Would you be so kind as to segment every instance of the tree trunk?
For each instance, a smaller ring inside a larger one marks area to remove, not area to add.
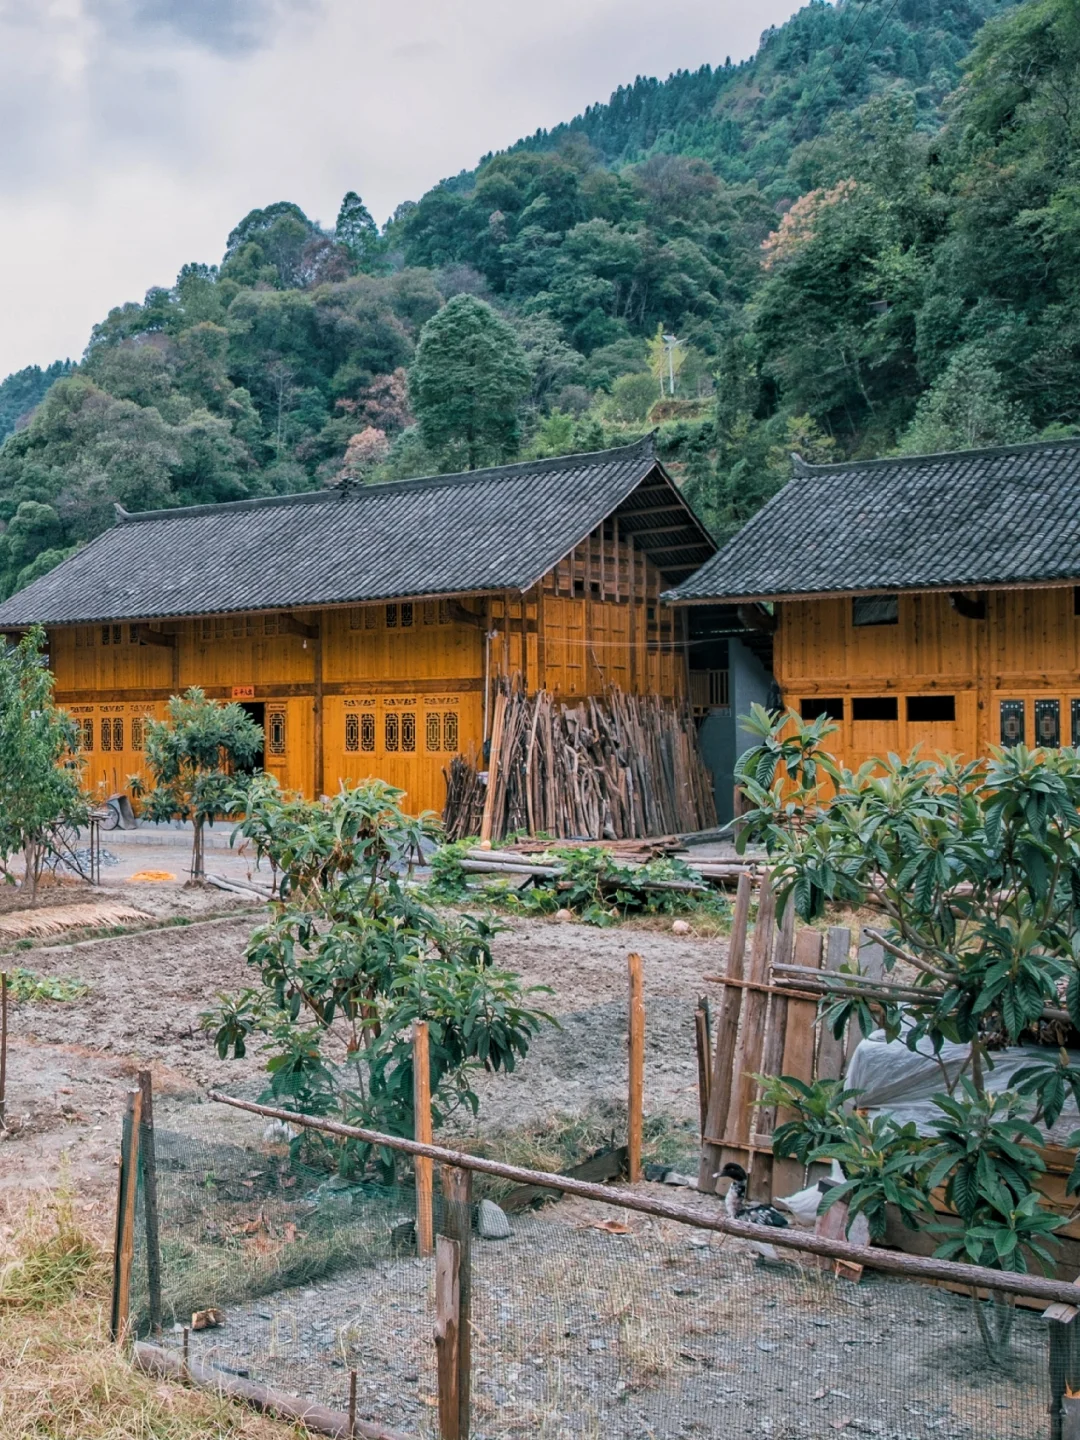
[[[195,816],[194,821],[194,830],[191,875],[193,881],[201,880],[205,877],[204,854],[204,831],[205,821],[202,816]]]

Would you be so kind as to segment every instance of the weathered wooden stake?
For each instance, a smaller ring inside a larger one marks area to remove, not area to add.
[[[629,980],[629,1076],[628,1099],[628,1166],[630,1183],[637,1183],[641,1178],[641,1163],[643,1132],[645,1017],[643,997],[643,964],[641,954],[631,953],[628,958]]]
[[[707,997],[701,996],[695,1014],[695,1028],[698,1074],[699,1112],[700,1137],[704,1142],[709,1104],[709,1094],[711,1082],[711,1046],[709,1005]]]
[[[760,1071],[766,1014],[769,996],[755,989],[747,989],[743,993],[741,1022],[732,1067],[732,1088],[725,1135],[718,1137],[725,1142],[721,1152],[721,1165],[730,1162],[739,1163],[749,1170],[752,1163],[753,1103],[758,1088],[753,1076]],[[766,873],[761,883],[757,918],[753,934],[748,979],[757,984],[767,983],[774,949],[778,938],[776,930],[776,899],[770,876]]]
[[[460,1247],[457,1241],[440,1234],[436,1249],[436,1322],[435,1339],[437,1359],[439,1428],[441,1440],[460,1440],[460,1401],[459,1388],[460,1366]]]
[[[781,1034],[772,1036],[762,1060],[763,1074],[783,1074],[807,1081],[812,1078],[816,1035],[815,1022],[818,1007],[816,1001],[773,996],[779,1018],[781,1004],[785,1012]],[[774,1159],[772,1167],[772,1190],[775,1195],[785,1196],[801,1188],[805,1181],[805,1165],[793,1159]],[[823,937],[820,932],[807,928],[796,933],[793,963],[817,971],[821,966]],[[793,1112],[772,1109],[760,1111],[759,1128],[764,1133],[771,1134],[777,1125],[795,1118]]]
[[[130,1290],[133,1256],[141,1100],[140,1090],[129,1091],[123,1123],[115,1232],[112,1300],[110,1333],[113,1340],[119,1343],[126,1338],[130,1309]]]
[[[470,1429],[471,1403],[471,1284],[472,1172],[455,1166],[442,1166],[441,1176],[444,1200],[441,1235],[455,1242],[457,1247],[457,1395],[458,1428],[452,1435],[444,1434],[444,1440],[468,1440]]]
[[[348,1432],[350,1440],[354,1440],[356,1433],[357,1380],[357,1371],[353,1368],[350,1372],[348,1415],[349,1428]]]
[[[158,1200],[156,1181],[156,1156],[153,1119],[152,1078],[150,1070],[141,1070],[138,1077],[141,1103],[140,1118],[139,1154],[142,1171],[147,1250],[148,1295],[150,1327],[153,1334],[160,1334],[162,1322],[161,1267]]]
[[[8,975],[6,971],[0,971],[0,1129],[5,1128],[6,1120],[6,1083],[8,1026]]]
[[[433,1135],[431,1106],[429,1032],[427,1021],[416,1021],[413,1028],[414,1128],[415,1138],[419,1143],[431,1144]],[[423,1257],[429,1257],[434,1251],[433,1225],[433,1161],[419,1155],[415,1161],[417,1254]]]
[[[698,1190],[713,1193],[716,1189],[716,1173],[720,1168],[720,1141],[726,1132],[732,1089],[734,1057],[744,992],[736,988],[725,986],[719,998],[715,1028],[715,1044],[709,1106],[706,1122],[706,1134],[698,1176]],[[739,876],[734,906],[726,975],[733,979],[742,979],[751,895],[751,879],[745,872]]]

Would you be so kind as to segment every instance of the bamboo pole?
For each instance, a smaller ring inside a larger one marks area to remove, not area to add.
[[[695,1014],[695,1033],[697,1061],[700,1137],[703,1143],[706,1130],[709,1102],[709,1092],[711,1080],[711,1049],[710,1020],[708,1000],[707,996],[701,996]]]
[[[413,1028],[414,1130],[416,1141],[430,1145],[433,1136],[431,1104],[429,1030],[427,1021],[416,1021]],[[434,1250],[433,1227],[433,1165],[430,1159],[419,1155],[415,1161],[417,1254],[422,1257],[431,1256]]]
[[[147,1251],[148,1296],[151,1333],[160,1334],[162,1326],[161,1264],[156,1162],[153,1114],[152,1078],[150,1070],[141,1070],[138,1077],[141,1103],[140,1118],[139,1153],[142,1174]]]
[[[141,1092],[137,1089],[128,1093],[122,1133],[113,1260],[113,1280],[110,1335],[114,1342],[122,1343],[126,1338],[130,1309],[130,1289],[134,1249],[134,1227],[137,1187],[137,1176],[141,1106]]]
[[[535,1186],[710,1231],[760,1243],[763,1237],[762,1226],[729,1218],[721,1211],[707,1212],[668,1202],[640,1191],[582,1181],[569,1176],[527,1169],[434,1145],[427,1146],[408,1139],[253,1102],[212,1090],[207,1098],[245,1112],[412,1155],[423,1153],[442,1165],[511,1180],[517,1184]],[[774,1246],[867,1265],[878,1270],[920,1280],[939,1280],[1073,1306],[1077,1298],[1075,1285],[1037,1275],[1003,1271],[829,1239],[792,1227],[769,1229],[767,1239]]]
[[[629,984],[629,1026],[628,1149],[629,1177],[631,1185],[641,1180],[641,1161],[643,1130],[645,1017],[643,997],[643,964],[641,954],[631,953],[628,958]]]

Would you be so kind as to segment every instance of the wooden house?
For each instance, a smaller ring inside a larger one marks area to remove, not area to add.
[[[213,698],[241,701],[265,727],[264,766],[288,788],[315,795],[375,775],[404,788],[410,809],[442,808],[445,767],[453,753],[481,752],[498,677],[521,672],[529,689],[548,688],[567,698],[595,694],[614,683],[631,692],[684,695],[688,684],[682,613],[660,604],[660,594],[696,571],[716,548],[645,441],[621,449],[433,478],[138,514],[117,513],[116,526],[0,606],[0,632],[45,625],[58,700],[81,722],[89,785],[112,794],[140,769],[145,717],[161,715],[170,696],[197,685]]]
[[[737,617],[736,627],[769,641],[775,700],[810,718],[826,712],[840,727],[828,744],[848,766],[919,745],[926,756],[945,751],[974,758],[994,746],[1080,744],[1080,440],[1069,439],[934,455],[812,466],[795,458],[795,477],[745,527],[670,597],[697,617],[690,630],[708,629],[709,617]]]

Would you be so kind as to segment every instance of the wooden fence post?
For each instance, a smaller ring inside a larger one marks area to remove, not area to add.
[[[158,1200],[156,1181],[156,1155],[153,1120],[152,1079],[150,1070],[139,1071],[140,1117],[138,1150],[144,1186],[144,1205],[147,1251],[148,1297],[150,1326],[153,1334],[160,1334],[162,1323],[161,1266]]]
[[[703,1144],[705,1138],[711,1085],[711,1032],[708,996],[700,996],[695,1014],[695,1032],[697,1055],[700,1138]]]
[[[698,1180],[698,1190],[711,1193],[716,1191],[716,1174],[720,1167],[720,1141],[727,1125],[732,1089],[733,1064],[744,991],[736,987],[725,985],[719,998],[714,1029],[715,1035],[713,1066],[709,1103]],[[726,972],[727,977],[736,980],[742,979],[751,894],[751,880],[744,871],[738,878]]]
[[[732,1086],[726,1135],[718,1137],[728,1142],[721,1151],[721,1163],[736,1162],[751,1170],[753,1161],[753,1106],[757,1085],[753,1077],[760,1069],[768,995],[764,988],[748,988],[743,993],[742,1016],[732,1069]],[[770,876],[767,871],[761,882],[757,920],[754,928],[748,979],[753,987],[767,986],[776,938],[776,898]]]
[[[460,1247],[457,1241],[440,1234],[436,1249],[436,1322],[435,1339],[437,1359],[439,1432],[442,1440],[460,1440],[460,1396],[459,1392],[460,1340]]]
[[[419,1143],[432,1144],[432,1123],[430,1077],[429,1031],[427,1021],[416,1021],[413,1028],[414,1126],[414,1137]],[[434,1250],[433,1227],[433,1163],[430,1158],[417,1156],[415,1160],[417,1254],[422,1257],[431,1256]]]
[[[775,993],[770,1014],[770,1028],[762,1060],[762,1073],[790,1075],[800,1079],[809,1079],[813,1072],[817,1003],[812,1000],[790,999]],[[797,1160],[771,1158],[769,1194],[764,1189],[753,1197],[772,1200],[773,1194],[786,1195],[801,1188],[804,1183],[805,1167]],[[820,969],[823,937],[820,932],[808,928],[799,931],[795,937],[794,963],[812,969]],[[772,1134],[778,1123],[795,1118],[792,1112],[760,1109],[757,1127],[763,1134]]]
[[[457,1400],[457,1430],[443,1432],[443,1440],[468,1440],[470,1429],[471,1392],[471,1288],[472,1172],[455,1166],[444,1165],[441,1170],[444,1203],[440,1235],[456,1243],[457,1289],[457,1362],[455,1371]],[[443,1369],[440,1363],[440,1424],[445,1405],[448,1417],[451,1403],[450,1398],[443,1393]],[[448,1282],[443,1278],[444,1294]],[[444,1258],[444,1267],[451,1262]],[[437,1251],[437,1281],[438,1285],[438,1255]]]
[[[629,1047],[628,1128],[628,1166],[630,1183],[637,1183],[641,1178],[641,1160],[643,1135],[645,1014],[644,1009],[642,956],[632,952],[628,958],[629,982]]]
[[[6,1084],[8,1029],[8,975],[6,971],[0,971],[0,1129],[5,1128],[6,1118]]]
[[[136,1089],[128,1093],[122,1134],[114,1247],[112,1297],[110,1335],[115,1342],[125,1340],[130,1312],[130,1291],[133,1256],[141,1100],[140,1091]]]

